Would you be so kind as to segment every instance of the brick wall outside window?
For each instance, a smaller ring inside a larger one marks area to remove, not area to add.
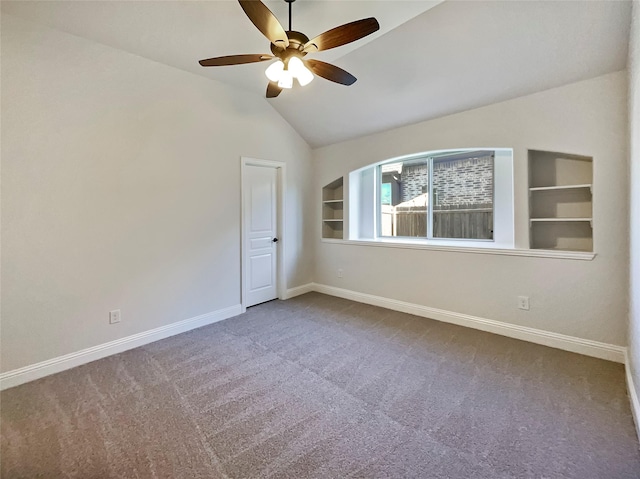
[[[491,205],[493,200],[493,159],[490,155],[485,157],[446,161],[434,161],[434,182],[433,187],[437,198],[433,209],[442,209],[472,207],[486,207]],[[427,191],[428,179],[428,169],[426,165],[407,165],[402,168],[402,186],[401,195],[402,201],[407,201]]]

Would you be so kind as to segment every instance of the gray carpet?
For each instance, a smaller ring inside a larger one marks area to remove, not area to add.
[[[622,365],[313,293],[284,302],[276,301],[250,308],[246,314],[2,392],[1,399],[2,478],[219,478],[535,478],[640,478],[640,456],[626,392]]]

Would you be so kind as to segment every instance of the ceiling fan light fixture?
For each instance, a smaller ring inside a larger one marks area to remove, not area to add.
[[[300,58],[293,56],[286,63],[281,60],[278,60],[270,65],[266,70],[265,74],[270,81],[277,83],[280,88],[288,89],[293,87],[293,79],[296,78],[301,86],[305,86],[313,80],[314,76],[312,72],[306,68],[304,64]]]
[[[284,69],[284,64],[280,59],[270,65],[266,70],[265,74],[270,81],[274,82],[278,82],[281,76]]]

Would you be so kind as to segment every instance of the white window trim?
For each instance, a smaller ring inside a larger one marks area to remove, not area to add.
[[[456,250],[468,250],[475,248],[483,251],[487,249],[514,250],[515,245],[513,149],[501,147],[478,147],[441,150],[435,150],[397,157],[371,164],[349,173],[349,186],[351,192],[351,184],[357,185],[357,191],[350,193],[349,210],[349,239],[341,241],[365,243],[373,242],[388,246],[392,245],[430,247],[452,248]],[[480,151],[494,151],[494,238],[490,239],[385,237],[380,235],[379,214],[379,204],[380,188],[379,167],[384,164],[407,161],[412,159],[438,156],[451,152]],[[374,173],[372,197],[373,205],[373,217],[368,219],[369,211],[359,204],[363,186],[361,179],[363,172],[372,169]],[[361,211],[367,211],[366,219]],[[351,221],[357,222],[352,228]]]

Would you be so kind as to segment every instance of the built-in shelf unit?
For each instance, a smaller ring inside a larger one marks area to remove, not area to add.
[[[344,216],[343,177],[341,177],[322,188],[322,238],[344,239]]]
[[[593,158],[584,156],[537,150],[529,150],[529,179],[530,249],[538,249],[593,252],[593,222],[592,218],[593,204]]]

